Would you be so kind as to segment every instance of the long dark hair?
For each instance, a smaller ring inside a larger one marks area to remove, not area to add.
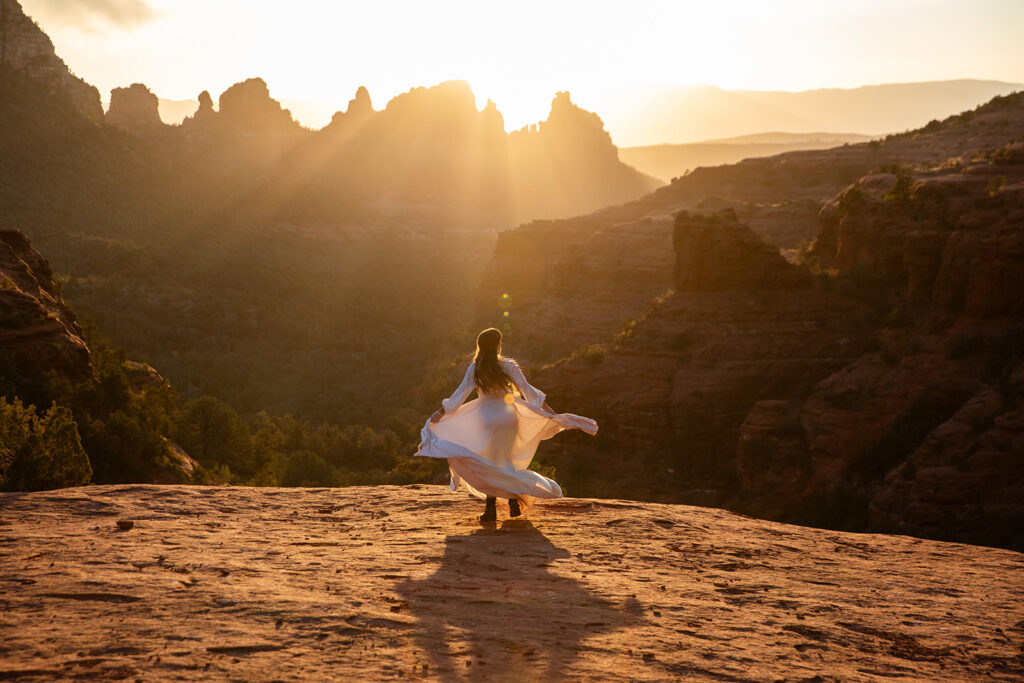
[[[474,358],[475,370],[474,376],[475,384],[481,394],[489,393],[506,392],[516,389],[514,382],[504,371],[500,362],[503,358],[498,355],[498,348],[502,339],[501,332],[495,328],[488,328],[479,333],[477,340],[477,350]]]

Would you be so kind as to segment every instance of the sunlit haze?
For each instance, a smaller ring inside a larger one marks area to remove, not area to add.
[[[358,86],[366,85],[379,109],[393,96],[414,87],[458,78],[470,82],[481,106],[490,98],[496,102],[510,130],[544,118],[554,92],[569,89],[577,103],[611,120],[624,97],[644,86],[710,84],[729,89],[792,90],[962,78],[1024,82],[1024,55],[1018,33],[1024,24],[1024,3],[1017,0],[853,0],[842,2],[736,0],[729,2],[522,2],[484,3],[467,1],[342,3],[248,0],[23,0],[24,9],[43,26],[70,67],[108,97],[110,89],[142,81],[163,99],[194,99],[204,88],[216,96],[234,82],[260,75],[306,126],[319,127],[347,103]],[[615,141],[635,139],[634,132],[610,127]]]

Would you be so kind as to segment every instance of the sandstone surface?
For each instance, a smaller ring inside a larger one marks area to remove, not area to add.
[[[1,676],[6,680],[457,680],[730,680],[1019,680],[1024,674],[1024,556],[1010,551],[881,535],[860,535],[784,525],[713,509],[609,500],[567,499],[536,505],[523,520],[482,527],[474,518],[482,505],[437,486],[324,489],[269,489],[162,486],[95,486],[27,494],[0,494]]]

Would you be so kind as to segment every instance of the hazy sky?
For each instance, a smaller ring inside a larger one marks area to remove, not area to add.
[[[73,71],[98,87],[107,99],[111,88],[142,81],[164,99],[193,99],[205,88],[215,97],[230,85],[253,75],[265,78],[275,99],[318,101],[290,106],[306,125],[321,126],[335,109],[343,108],[359,85],[367,85],[377,108],[411,87],[455,79],[469,80],[481,104],[492,98],[505,115],[508,130],[545,118],[554,92],[568,89],[580,105],[599,113],[613,111],[626,88],[647,85],[713,84],[730,89],[789,90],[973,77],[1024,83],[1024,0],[683,0],[610,2],[565,0],[505,2],[481,0],[287,0],[20,0],[27,13],[41,24]]]

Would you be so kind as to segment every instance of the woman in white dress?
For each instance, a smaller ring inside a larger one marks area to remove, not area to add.
[[[546,403],[545,394],[529,384],[516,361],[501,356],[501,332],[491,327],[478,334],[476,355],[458,388],[427,421],[421,433],[422,441],[416,455],[447,459],[451,474],[451,489],[456,491],[460,484],[472,495],[487,500],[481,521],[496,521],[496,497],[509,499],[510,516],[521,515],[520,502],[528,507],[535,498],[561,498],[563,493],[556,482],[528,469],[540,441],[551,437],[564,429],[580,429],[590,434],[596,434],[598,427],[594,420],[569,413],[557,414]],[[468,403],[464,403],[475,388],[479,397]]]

